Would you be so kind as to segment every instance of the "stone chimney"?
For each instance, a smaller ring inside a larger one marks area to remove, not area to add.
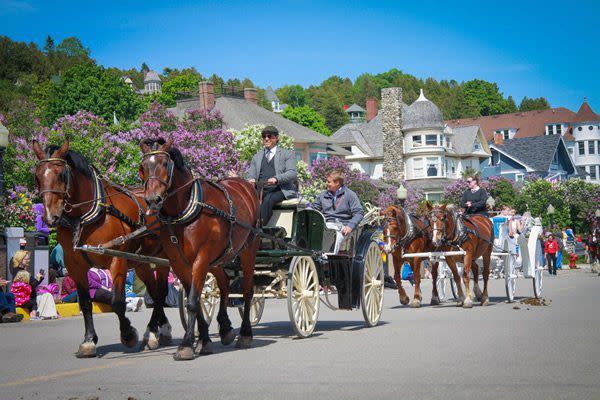
[[[378,106],[377,99],[375,98],[367,98],[366,101],[366,121],[370,121],[376,117],[378,112]]]
[[[246,101],[256,104],[258,103],[257,94],[257,89],[253,88],[244,88],[244,97]]]
[[[504,141],[504,137],[502,133],[495,132],[493,138],[493,143],[496,145],[503,145]]]
[[[208,81],[204,81],[199,83],[199,105],[201,110],[211,110],[215,105],[214,84]]]
[[[402,125],[402,88],[382,88],[382,119],[383,141],[384,156],[383,169],[383,179],[396,184],[405,179],[405,166],[403,154],[404,153]]]

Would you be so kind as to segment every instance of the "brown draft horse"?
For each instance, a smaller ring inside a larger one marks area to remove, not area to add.
[[[440,251],[454,251],[462,249],[466,253],[463,258],[459,256],[450,256],[445,259],[454,273],[457,262],[463,262],[463,281],[466,291],[466,298],[462,298],[459,280],[456,280],[459,291],[459,298],[458,305],[470,309],[473,305],[470,287],[470,273],[472,267],[474,276],[474,292],[483,305],[488,305],[489,301],[487,289],[490,267],[491,254],[493,249],[494,236],[493,225],[487,217],[482,215],[469,215],[464,217],[458,214],[454,206],[436,204],[432,206],[428,203],[428,218],[430,222],[429,230],[433,246]],[[483,271],[484,289],[481,295],[478,285],[478,266],[475,261],[480,257],[483,261]],[[464,224],[464,231],[459,228],[460,223]]]
[[[395,268],[395,273],[394,277],[397,284],[401,304],[405,305],[409,303],[409,299],[401,283],[401,267],[404,262],[403,253],[416,253],[433,251],[434,247],[429,236],[429,222],[427,218],[420,218],[409,215],[404,208],[392,205],[387,207],[384,213],[384,250],[392,255]],[[414,257],[407,260],[414,273],[414,297],[409,306],[416,308],[421,306],[422,298],[420,284],[420,265],[423,258]],[[440,304],[436,283],[438,263],[432,265],[433,289],[431,304],[436,305]],[[451,269],[456,281],[460,283],[460,277],[454,264]],[[458,284],[459,296],[463,297],[462,287]]]
[[[141,348],[156,349],[160,343],[167,344],[171,339],[171,327],[163,310],[167,288],[168,268],[158,268],[156,280],[149,266],[137,263],[130,264],[126,260],[74,250],[74,246],[80,244],[97,245],[105,243],[119,236],[128,234],[134,230],[130,223],[138,220],[140,210],[134,200],[105,180],[95,180],[95,170],[79,153],[69,150],[69,144],[66,140],[62,146],[48,146],[44,153],[37,142],[33,142],[33,151],[39,160],[35,172],[35,181],[44,206],[43,218],[48,225],[57,228],[57,238],[63,249],[65,264],[77,287],[79,303],[84,318],[85,330],[84,341],[80,344],[76,357],[95,357],[98,338],[94,327],[92,315],[92,301],[89,294],[87,271],[92,265],[110,269],[113,281],[112,298],[112,308],[119,318],[121,341],[127,347],[134,347],[138,341],[137,331],[125,316],[125,281],[129,266],[133,267],[146,286],[154,302],[154,309]],[[114,248],[121,251],[132,252],[141,249],[142,254],[154,255],[161,249],[158,239],[147,238],[130,241]],[[125,217],[119,218],[103,209],[96,218],[78,228],[81,217],[96,209],[112,206]],[[94,195],[99,189],[104,191],[106,205],[94,200]],[[141,189],[132,191],[140,205],[145,208]]]
[[[160,239],[172,266],[189,293],[186,306],[188,313],[187,329],[182,342],[174,356],[175,360],[189,360],[194,358],[194,338],[195,320],[198,320],[202,346],[199,354],[210,354],[212,350],[207,325],[200,311],[199,299],[209,267],[216,266],[210,270],[218,280],[221,291],[220,309],[217,317],[221,342],[227,346],[235,338],[227,312],[228,282],[224,282],[224,273],[220,265],[239,254],[243,272],[243,298],[245,303],[242,326],[236,347],[248,348],[253,340],[250,319],[250,307],[253,294],[253,276],[258,239],[248,226],[256,226],[258,218],[258,199],[254,186],[241,178],[230,178],[220,181],[218,185],[197,179],[187,167],[179,150],[172,146],[173,140],[143,140],[140,144],[143,154],[139,174],[144,183],[146,200],[150,208],[160,213],[161,222]],[[182,215],[190,204],[193,185],[201,184],[203,209],[194,217],[177,224],[164,222]]]

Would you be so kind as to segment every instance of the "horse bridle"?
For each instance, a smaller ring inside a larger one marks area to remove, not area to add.
[[[435,236],[435,231],[442,230],[441,245],[448,244],[446,230],[446,225],[448,210],[444,209],[445,210],[433,210],[427,213],[427,218],[431,220],[430,224],[432,231],[432,243]],[[443,229],[439,229],[435,228],[436,224],[438,221],[437,212],[441,212],[443,216],[442,221]],[[452,234],[454,237],[457,227],[456,221],[453,226],[453,232]]]
[[[62,158],[52,157],[42,160],[38,161],[37,166],[43,164],[57,162],[61,164],[64,168],[63,172],[61,173],[64,177],[66,183],[65,190],[49,189],[39,190],[40,197],[47,193],[55,193],[63,196],[63,212],[69,213],[73,208],[71,204],[67,201],[70,197],[71,181],[71,168],[68,164],[66,160]],[[39,180],[36,176],[36,183],[40,186]]]
[[[149,175],[144,181],[144,188],[146,191],[148,182],[153,179],[158,181],[166,186],[167,190],[170,189],[172,183],[174,167],[174,163],[169,153],[165,151],[159,150],[154,150],[149,152],[142,155],[142,163],[147,158],[154,155],[164,155],[168,158],[167,171],[168,176],[166,181],[157,176],[156,173],[158,167],[158,163],[155,163],[154,169],[151,173],[149,169]]]
[[[409,229],[409,221],[410,217],[404,208],[405,207],[401,207],[401,209],[405,218],[406,223],[405,224],[406,227],[404,236],[401,239],[398,232],[395,236],[389,234],[385,234],[385,231],[389,232],[389,221],[395,221],[398,228],[400,224],[399,216],[396,214],[394,219],[387,216],[385,218],[385,224],[387,227],[387,229],[384,229],[384,234],[383,236],[385,241],[388,241],[388,239],[394,238],[395,242],[393,246],[391,246],[390,252],[394,252],[398,246],[403,246],[413,233],[411,229]]]

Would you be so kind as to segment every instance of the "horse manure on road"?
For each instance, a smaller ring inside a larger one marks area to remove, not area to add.
[[[525,304],[533,306],[549,306],[552,300],[548,300],[544,298],[538,299],[539,298],[535,298],[531,297],[533,298],[527,298],[520,301],[521,304]]]

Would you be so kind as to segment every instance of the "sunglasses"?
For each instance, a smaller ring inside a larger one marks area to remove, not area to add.
[[[264,139],[268,139],[275,138],[278,136],[274,134],[264,134],[266,135],[262,135],[263,140]]]

